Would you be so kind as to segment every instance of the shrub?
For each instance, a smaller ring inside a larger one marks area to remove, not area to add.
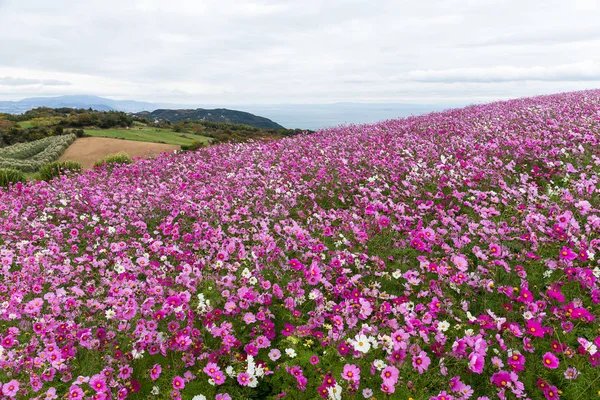
[[[7,168],[0,168],[0,187],[7,187],[11,183],[21,182],[25,182],[26,178],[25,174],[21,171],[15,169]]]
[[[196,151],[200,149],[205,147],[205,144],[202,142],[194,141],[194,142],[188,145],[181,145],[181,150],[184,151]]]
[[[122,164],[130,164],[133,162],[130,156],[127,153],[121,152],[115,154],[109,155],[97,161],[94,165],[96,167],[100,167],[106,165],[110,166]]]
[[[75,129],[71,132],[76,135],[77,138],[81,138],[86,136],[85,131],[82,129]]]
[[[64,174],[65,171],[74,172],[79,172],[82,170],[82,166],[80,163],[73,161],[57,161],[46,164],[40,168],[38,175],[39,175],[39,179],[47,181]]]

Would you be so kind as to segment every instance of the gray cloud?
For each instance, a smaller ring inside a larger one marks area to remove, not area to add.
[[[0,76],[15,77],[13,83],[1,82],[0,98],[16,99],[31,95],[94,94],[118,98],[203,104],[268,103],[351,101],[445,101],[465,98],[479,100],[587,88],[598,84],[600,56],[598,52],[597,0],[549,0],[543,3],[512,0],[432,0],[425,2],[402,0],[196,0],[77,1],[73,0],[0,0]]]
[[[66,86],[71,85],[71,82],[52,79],[29,79],[25,78],[5,77],[0,77],[0,86],[23,86],[34,85],[57,86]]]

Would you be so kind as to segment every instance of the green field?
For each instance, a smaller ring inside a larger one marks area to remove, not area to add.
[[[122,139],[138,141],[170,144],[179,145],[188,145],[194,142],[208,142],[212,138],[188,133],[178,133],[168,129],[135,126],[129,129],[85,129],[85,133],[90,136]]]

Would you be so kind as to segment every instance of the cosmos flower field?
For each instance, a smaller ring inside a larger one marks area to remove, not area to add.
[[[18,184],[0,192],[0,392],[4,399],[236,399],[485,399],[489,398],[588,399],[597,397],[600,386],[600,271],[598,265],[600,242],[600,90],[507,101],[369,125],[338,127],[292,138],[209,147],[194,153],[172,154],[111,169],[98,169],[48,182]]]

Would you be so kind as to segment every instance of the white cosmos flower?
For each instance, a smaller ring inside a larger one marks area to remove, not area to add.
[[[374,361],[373,364],[377,370],[381,371],[382,370],[387,366],[384,362],[385,361],[381,360],[378,359]]]
[[[295,356],[297,355],[295,351],[295,350],[291,348],[287,348],[285,351],[287,355],[291,358],[297,357]]]
[[[197,395],[193,397],[192,400],[207,400],[207,398],[203,395]]]
[[[527,311],[523,313],[523,315],[524,319],[529,320],[533,318],[535,316],[529,311]]]
[[[340,385],[336,383],[335,386],[327,388],[329,399],[334,400],[341,400],[342,398],[342,389]]]
[[[443,332],[447,331],[449,329],[450,325],[447,321],[442,321],[438,323],[438,330],[439,330]]]
[[[366,335],[362,334],[358,334],[355,338],[352,344],[353,344],[354,349],[363,353],[367,353],[371,348],[371,343],[369,339]]]

